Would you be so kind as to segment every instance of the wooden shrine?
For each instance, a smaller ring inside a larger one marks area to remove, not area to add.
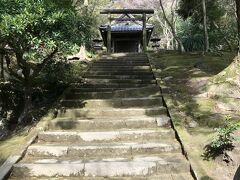
[[[106,9],[102,11],[101,10],[100,14],[108,14],[108,25],[100,25],[100,30],[103,40],[104,45],[107,47],[107,53],[118,52],[146,52],[147,48],[149,42],[153,31],[153,25],[147,23],[147,15],[154,13],[154,10],[150,9]],[[114,16],[118,15],[118,17]]]

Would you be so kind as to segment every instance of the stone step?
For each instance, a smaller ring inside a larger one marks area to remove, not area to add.
[[[161,92],[157,84],[148,59],[147,54],[131,53],[117,53],[119,54],[104,55],[98,60],[92,63],[90,69],[80,78],[79,83],[73,84],[71,89],[67,91],[61,103],[62,107],[58,112],[57,118],[50,121],[44,132],[39,132],[36,140],[27,149],[24,156],[13,168],[10,179],[62,179],[103,180],[107,179],[112,180],[180,180],[185,180],[193,179],[190,174],[190,168],[189,163],[182,154],[180,143],[176,139],[176,133],[172,130],[170,118],[167,115],[167,109],[163,105]]]
[[[83,102],[84,98],[86,101],[86,99],[90,100],[91,99],[99,99],[95,101],[97,101],[100,103],[101,103],[105,101],[105,104],[110,103],[111,103],[110,100],[106,100],[108,99],[112,99],[112,105],[116,104],[115,105],[117,106],[112,106],[115,107],[120,107],[118,106],[117,105],[121,105],[122,103],[122,107],[127,106],[127,103],[136,102],[140,102],[138,103],[144,104],[144,102],[142,101],[146,100],[146,105],[149,101],[153,102],[155,100],[152,98],[161,98],[161,94],[162,93],[158,92],[152,95],[149,95],[149,98],[146,98],[144,94],[136,94],[134,95],[135,99],[133,98],[130,100],[130,96],[128,93],[124,93],[104,92],[80,92],[78,93],[70,93],[65,95],[65,100],[61,101],[63,102],[62,105],[67,107],[75,105],[75,107],[85,107],[86,103]],[[119,101],[115,100],[112,98],[129,98],[129,100],[124,100],[124,99]],[[144,98],[146,99],[142,99],[137,100],[136,98]],[[100,99],[106,99],[101,102]],[[139,105],[137,104],[135,104],[135,107]],[[109,105],[111,108],[111,104],[109,104]],[[155,102],[157,101],[156,99]]]
[[[123,64],[125,65],[140,64],[146,64],[150,65],[149,61],[145,59],[134,60],[130,61],[132,60],[120,59],[100,59],[98,60],[97,60],[93,63],[99,64],[103,63],[104,64],[121,64],[119,65]]]
[[[138,56],[133,55],[129,55],[119,56],[112,55],[108,56],[110,55],[106,55],[104,56],[103,54],[103,56],[98,59],[101,60],[122,60],[133,61],[137,60],[135,61],[144,60],[148,60],[148,57],[144,55],[145,56],[141,55],[136,55]]]
[[[111,59],[139,59],[137,60],[141,59],[148,60],[148,57],[144,54],[140,55],[142,54],[133,54],[135,55],[131,54],[126,54],[122,55],[124,54],[118,55],[120,54],[114,55],[116,54],[113,54],[109,55],[103,55],[98,59],[108,59],[106,60]]]
[[[120,83],[128,84],[126,83],[133,84],[156,84],[156,80],[150,79],[151,80],[145,79],[99,79],[89,78],[85,78],[83,79],[84,83],[101,84],[107,83],[107,84],[111,85],[113,82],[113,84],[117,83],[122,84]]]
[[[138,83],[132,84],[134,83],[95,83],[97,84],[90,83],[92,84],[88,83],[84,83],[86,84],[82,84],[81,87],[86,88],[126,88],[147,87],[150,85],[154,85],[153,84],[149,84],[148,82],[148,84]]]
[[[162,106],[163,106],[162,97],[152,97],[132,98],[112,98],[114,97],[113,93],[110,93],[106,92],[104,93],[81,93],[76,97],[81,97],[81,99],[89,99],[87,100],[80,100],[74,99],[68,100],[70,99],[65,99],[61,101],[61,106],[68,108],[81,108],[79,107],[86,108],[97,108],[102,107],[100,108],[112,107],[119,108],[119,107],[123,108],[132,107],[151,107],[155,105]],[[99,98],[105,98],[103,99],[97,99]]]
[[[51,158],[58,157],[71,158],[75,159],[77,158],[81,159],[86,158],[86,159],[91,158],[96,158],[113,157],[125,156],[138,155],[147,154],[147,155],[164,153],[167,152],[179,152],[180,148],[179,144],[153,143],[115,143],[113,144],[104,144],[98,145],[100,144],[94,145],[89,144],[87,145],[71,145],[49,144],[45,144],[33,145],[29,147],[26,153],[27,156],[30,156],[44,158]]]
[[[89,69],[94,70],[98,71],[96,70],[103,71],[101,70],[106,71],[150,71],[151,69],[151,67],[149,66],[113,66],[115,67],[107,66],[102,67],[94,66],[93,66]]]
[[[147,56],[138,56],[140,55],[136,56],[131,55],[129,56],[130,55],[124,56],[116,56],[110,55],[112,56],[103,56],[98,60],[118,60],[133,61],[139,61],[143,60],[148,61],[148,60]]]
[[[167,112],[166,108],[162,106],[158,107],[146,108],[101,108],[95,109],[91,108],[73,109],[67,109],[59,110],[58,113],[58,117],[70,117],[74,118],[81,117],[89,118],[114,117],[132,117],[136,116],[151,117],[153,116],[166,114]]]
[[[102,71],[104,70],[100,71],[99,70],[97,71],[89,69],[91,70],[87,71],[85,75],[152,75],[154,74],[150,71],[118,71],[114,70],[110,71]]]
[[[134,141],[135,142],[142,142],[157,141],[159,142],[166,141],[171,138],[174,139],[175,135],[173,131],[170,129],[165,129],[159,128],[158,130],[152,129],[131,130],[99,131],[80,132],[76,131],[48,131],[39,133],[38,138],[38,142],[48,142],[46,143],[55,142],[59,142],[67,144],[68,143],[77,143],[81,144],[96,143],[103,143],[130,142]]]
[[[141,75],[141,74],[139,75],[86,75],[82,77],[84,78],[99,79],[118,79],[122,80],[131,79],[149,80],[153,80],[154,78],[154,76],[152,74],[148,75],[143,75],[145,74]]]
[[[158,175],[138,176],[133,176],[115,177],[94,177],[94,180],[193,180],[193,178],[190,173],[172,173],[164,174],[166,173],[161,173]],[[66,177],[50,177],[46,178],[42,177],[37,177],[38,180],[57,180],[55,179],[62,180],[66,180]],[[93,180],[93,177],[81,177],[80,179],[83,180]],[[79,180],[79,178],[80,177],[67,177],[67,179],[72,180]],[[28,177],[23,179],[32,180],[36,180],[36,177]],[[19,179],[18,177],[10,177],[9,180],[14,180]]]
[[[92,66],[105,66],[103,67],[110,66],[114,66],[112,67],[119,66],[150,66],[149,62],[147,61],[134,61],[136,62],[128,61],[112,61],[108,60],[106,61],[98,61],[94,62]]]
[[[143,63],[139,64],[141,63],[135,64],[137,63],[133,64],[119,63],[93,63],[90,68],[90,69],[99,68],[114,69],[126,68],[131,70],[135,70],[144,69],[142,70],[149,69],[150,67],[150,65],[146,63]]]
[[[124,88],[83,88],[73,87],[71,91],[71,92],[75,93],[73,92],[114,92],[120,90],[124,90]],[[135,88],[128,88],[131,89],[137,89]]]
[[[149,85],[146,87],[141,87],[123,88],[117,88],[119,87],[111,88],[96,88],[92,87],[86,88],[79,86],[74,86],[70,91],[70,93],[74,93],[89,92],[113,92],[115,94],[121,94],[120,98],[123,94],[131,94],[131,96],[132,98],[137,97],[136,94],[141,95],[139,94],[143,95],[145,94],[147,96],[155,94],[156,95],[160,93],[160,90],[158,86],[154,84],[155,85]]]
[[[134,62],[145,61],[149,62],[149,60],[145,57],[136,57],[138,58],[134,57],[122,57],[118,58],[114,57],[109,57],[105,58],[101,58],[96,61],[121,61],[119,62],[123,61]]]
[[[120,117],[116,119],[99,119],[95,120],[81,119],[76,120],[69,118],[58,118],[53,120],[49,122],[48,127],[49,130],[73,130],[90,131],[103,130],[110,129],[114,130],[125,129],[137,129],[142,128],[140,129],[148,128],[165,127],[169,127],[170,125],[170,118],[165,115],[164,115],[152,118],[141,118],[143,117],[127,118],[125,119]]]
[[[84,162],[76,160],[77,161],[66,161],[60,162],[52,160],[41,161],[38,163],[21,163],[14,165],[12,176],[20,178],[23,177],[86,177],[93,177],[91,178],[100,177],[106,177],[145,176],[178,173],[184,173],[188,172],[190,168],[188,163],[182,159],[166,160],[160,157],[156,156],[143,157],[139,156],[132,159],[116,158],[107,159],[99,161],[100,160],[93,160]]]
[[[94,180],[163,180],[167,179],[174,180],[191,180],[194,178],[188,173],[179,173],[165,174],[161,173],[160,175],[142,176],[138,176],[130,177],[132,176],[116,177],[94,177]],[[37,177],[38,180],[56,180],[56,176],[55,178],[47,177],[49,178],[43,178]],[[80,179],[83,180],[93,180],[93,178],[91,177],[81,177]],[[68,177],[67,179],[70,180],[79,180],[79,178],[80,177]],[[58,180],[66,180],[66,178],[67,177],[57,177]],[[36,180],[36,177],[28,177],[27,180]],[[15,180],[19,178],[14,177],[10,177],[9,180]]]

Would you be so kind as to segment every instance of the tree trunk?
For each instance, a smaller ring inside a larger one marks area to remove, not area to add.
[[[203,15],[203,17],[204,23],[203,21],[204,29],[205,43],[205,52],[208,52],[209,50],[209,39],[207,27],[207,15],[206,8],[206,4],[205,0],[202,0]]]
[[[23,54],[19,53],[20,54],[16,54],[17,60],[20,62],[24,63],[25,65],[22,69],[24,70],[22,71],[24,78],[23,82],[24,86],[24,105],[23,110],[19,118],[18,119],[18,123],[22,123],[24,119],[29,112],[30,109],[32,105],[32,81],[30,75],[31,68],[30,67],[23,58]]]
[[[30,109],[31,109],[32,103],[32,89],[29,83],[27,84],[25,84],[24,95],[24,107],[22,112],[18,119],[18,123],[22,123],[24,119],[27,115],[28,114]]]
[[[4,55],[0,53],[0,62],[1,70],[1,74],[0,72],[1,76],[0,78],[3,82],[5,80],[4,73]]]
[[[160,6],[163,13],[163,16],[165,20],[170,28],[174,38],[175,38],[177,42],[179,47],[179,51],[181,52],[185,52],[185,50],[182,42],[180,38],[178,37],[174,27],[172,23],[171,25],[171,23],[167,17],[162,3],[162,0],[159,0]]]
[[[236,8],[237,20],[238,32],[237,36],[238,42],[238,49],[237,53],[239,57],[240,53],[240,1],[239,0],[235,0],[236,4]]]

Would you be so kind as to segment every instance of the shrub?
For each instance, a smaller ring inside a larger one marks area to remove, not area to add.
[[[231,150],[235,147],[234,146],[233,144],[236,139],[233,135],[235,130],[236,131],[239,127],[239,124],[234,124],[230,122],[231,117],[227,115],[225,123],[223,126],[224,127],[216,128],[217,135],[213,140],[213,141],[206,146],[205,147],[205,154],[204,152],[205,159],[209,159],[211,158],[215,159],[218,156],[222,154],[225,154],[225,151],[230,150]]]

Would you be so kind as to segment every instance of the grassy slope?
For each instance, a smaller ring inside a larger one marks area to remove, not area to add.
[[[203,147],[211,140],[214,135],[214,131],[213,128],[221,125],[225,119],[226,115],[231,114],[234,120],[240,120],[238,112],[224,112],[218,109],[219,100],[214,97],[208,97],[208,87],[210,80],[212,81],[213,77],[226,68],[232,61],[234,55],[226,54],[222,57],[210,55],[204,56],[196,54],[180,54],[172,52],[168,53],[158,52],[160,53],[151,53],[150,56],[152,60],[152,63],[156,69],[156,74],[159,79],[161,86],[163,90],[165,99],[169,108],[174,122],[183,140],[190,157],[196,170],[200,177],[208,179],[215,176],[214,171],[219,165],[213,161],[203,161],[202,155],[203,153]],[[188,128],[188,124],[193,120],[195,121],[200,125],[195,128]]]

